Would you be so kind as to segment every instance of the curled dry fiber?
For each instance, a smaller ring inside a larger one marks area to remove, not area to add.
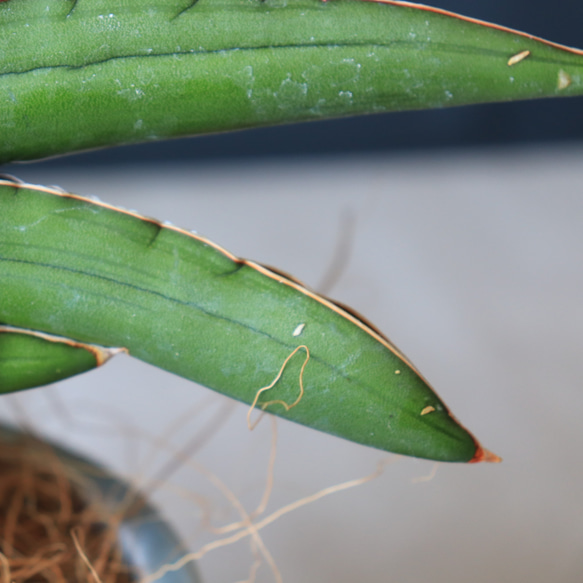
[[[103,583],[128,583],[133,580],[127,567],[123,564],[120,551],[116,543],[116,531],[120,516],[108,516],[98,492],[84,478],[62,462],[48,445],[30,437],[0,445],[0,583],[74,583],[78,582]]]

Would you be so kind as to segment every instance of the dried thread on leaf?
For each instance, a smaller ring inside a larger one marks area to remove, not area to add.
[[[284,361],[278,373],[272,382],[268,385],[258,390],[247,414],[247,422],[249,430],[253,430],[261,419],[261,415],[255,422],[251,422],[251,416],[253,409],[257,404],[261,394],[273,388],[281,377],[288,363],[291,359],[300,349],[304,349],[306,353],[306,357],[300,370],[299,377],[300,392],[295,401],[291,405],[282,400],[274,400],[266,402],[261,405],[263,412],[269,405],[280,404],[288,411],[297,405],[301,400],[304,394],[303,377],[305,368],[310,358],[310,351],[306,345],[300,345],[291,352]]]

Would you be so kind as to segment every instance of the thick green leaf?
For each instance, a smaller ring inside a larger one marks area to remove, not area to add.
[[[0,162],[43,157],[87,148],[262,125],[395,110],[450,106],[479,102],[581,94],[583,90],[583,57],[581,52],[426,7],[400,2],[365,2],[357,0],[170,0],[146,3],[140,0],[8,0],[0,5]]]
[[[26,330],[0,325],[0,393],[8,393],[51,383],[88,371],[104,363],[117,351],[80,343],[63,338]]]
[[[494,460],[456,420],[416,369],[389,341],[360,318],[283,275],[249,261],[239,259],[204,238],[112,207],[52,190],[0,181],[0,323],[67,337],[73,341],[125,348],[136,357],[248,403],[253,403],[260,388],[270,385],[290,355],[282,376],[270,392],[260,395],[258,405],[277,400],[290,404],[297,400],[303,383],[304,392],[296,406],[287,410],[280,404],[267,405],[268,410],[305,425],[367,445],[409,455],[447,461]],[[311,353],[302,375],[307,350]]]

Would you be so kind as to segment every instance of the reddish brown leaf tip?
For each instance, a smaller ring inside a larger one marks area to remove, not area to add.
[[[474,456],[468,463],[488,462],[493,463],[498,463],[502,462],[502,458],[493,453],[488,450],[483,448],[478,444]]]

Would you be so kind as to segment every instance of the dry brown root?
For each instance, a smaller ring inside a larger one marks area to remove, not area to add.
[[[49,446],[31,437],[27,437],[7,443],[0,442],[0,583],[74,583],[78,582],[103,583],[128,583],[135,580],[128,566],[123,563],[120,550],[116,544],[116,532],[120,517],[109,515],[98,491],[89,487],[84,477],[63,463]]]

